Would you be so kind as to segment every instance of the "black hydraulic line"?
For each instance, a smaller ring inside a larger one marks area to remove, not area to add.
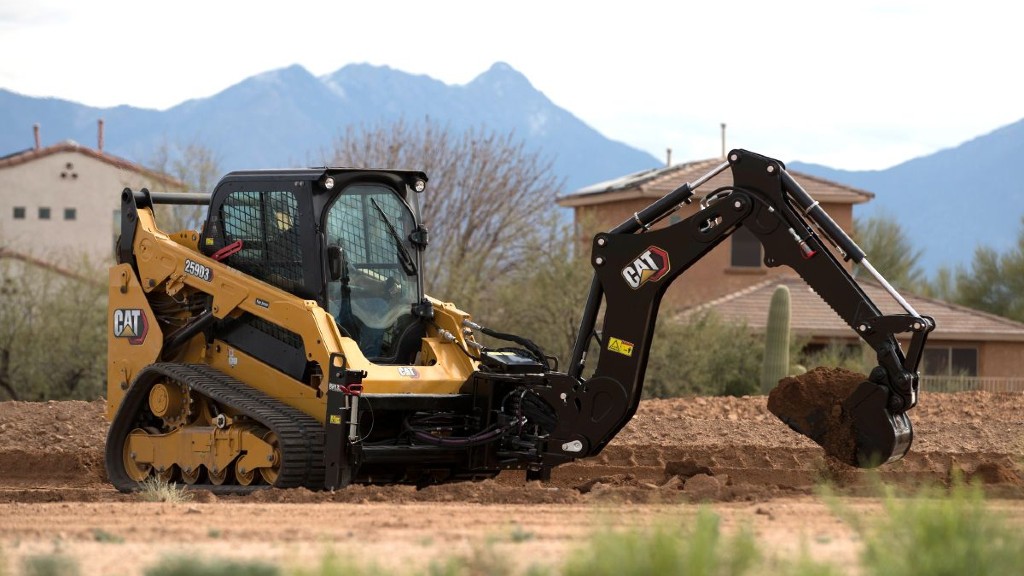
[[[783,169],[780,175],[783,187],[797,202],[805,212],[844,253],[846,259],[859,263],[864,259],[865,255],[863,251],[822,208],[819,202],[815,201],[789,173]]]
[[[508,429],[504,428],[497,428],[489,431],[480,433],[466,437],[453,437],[445,438],[437,437],[425,432],[417,430],[412,431],[413,435],[422,442],[438,446],[447,447],[469,447],[489,443],[499,438]]]
[[[167,351],[174,351],[189,340],[195,335],[211,326],[215,319],[212,310],[206,310],[192,322],[182,327],[171,334],[166,338],[163,349]]]
[[[519,344],[532,354],[538,362],[545,363],[546,356],[539,346],[532,341],[526,338],[511,334],[499,332],[482,326],[476,325],[476,329],[480,330],[484,334],[497,339],[513,342]]]

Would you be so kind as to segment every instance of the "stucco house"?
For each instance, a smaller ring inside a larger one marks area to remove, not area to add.
[[[780,283],[790,288],[792,316],[791,331],[814,348],[834,343],[853,345],[859,341],[852,329],[791,269],[784,266],[768,268],[763,265],[761,245],[756,238],[742,227],[692,267],[668,288],[661,305],[661,314],[679,318],[711,308],[724,321],[744,323],[754,331],[764,331],[771,294]],[[921,367],[924,385],[933,389],[978,388],[1024,391],[1024,324],[950,303],[905,293],[901,294],[919,313],[935,317],[937,328],[929,337]],[[723,162],[721,157],[654,169],[596,184],[558,197],[558,205],[572,209],[583,244],[589,248],[589,239],[598,231],[612,229],[654,201],[687,182],[693,182]],[[852,230],[854,206],[873,200],[874,194],[801,173],[789,172],[845,231]],[[904,312],[882,287],[859,278],[866,293],[884,313],[898,314]],[[705,195],[718,188],[733,184],[730,170],[723,171],[697,190],[697,195]],[[668,225],[694,214],[699,208],[695,201],[658,225]]]
[[[65,262],[85,258],[94,264],[104,265],[113,261],[113,247],[120,223],[120,193],[126,186],[136,190],[144,187],[165,191],[183,191],[183,185],[174,179],[104,152],[101,122],[98,129],[97,148],[93,149],[69,140],[45,147],[41,146],[39,126],[35,126],[35,143],[33,147],[0,157],[0,244],[41,259]]]

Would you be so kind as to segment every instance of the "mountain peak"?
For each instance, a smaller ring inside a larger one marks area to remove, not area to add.
[[[497,61],[487,71],[477,76],[474,80],[470,82],[470,86],[480,87],[485,86],[500,91],[504,91],[510,89],[518,89],[527,88],[533,91],[533,86],[525,75],[516,70],[510,65],[501,61]]]

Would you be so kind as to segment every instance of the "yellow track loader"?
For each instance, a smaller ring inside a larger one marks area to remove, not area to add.
[[[525,470],[528,479],[548,479],[554,466],[599,454],[637,410],[660,299],[671,282],[742,225],[763,243],[766,266],[791,266],[877,354],[879,365],[842,406],[851,418],[857,448],[849,464],[869,467],[901,458],[911,446],[912,428],[906,412],[916,404],[920,355],[935,321],[916,312],[869,263],[864,254],[776,160],[743,150],[733,150],[722,164],[692,184],[684,185],[593,240],[591,262],[595,273],[572,355],[564,373],[528,338],[486,329],[455,305],[423,294],[423,257],[429,234],[420,220],[417,197],[425,191],[428,176],[418,171],[336,168],[243,171],[228,173],[210,194],[173,194],[123,190],[116,265],[110,269],[106,468],[113,486],[128,492],[150,477],[233,492],[260,486],[336,489],[352,483],[428,483],[492,477],[505,469]],[[201,231],[166,232],[157,227],[153,207],[163,202],[209,205]],[[907,312],[884,316],[840,263],[845,257],[866,268]],[[663,228],[650,228],[695,196],[693,191],[724,170],[732,170],[734,185],[708,193],[698,213]],[[588,347],[596,340],[601,350],[586,377]],[[478,340],[480,333],[511,344],[491,349]],[[822,430],[789,422],[799,432],[814,437]],[[910,336],[906,354],[895,336]]]

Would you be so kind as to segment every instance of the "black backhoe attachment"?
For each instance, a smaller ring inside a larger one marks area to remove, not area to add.
[[[766,267],[785,265],[796,271],[877,354],[878,366],[842,403],[843,434],[852,439],[852,449],[841,453],[829,449],[827,423],[836,407],[822,399],[819,406],[804,414],[776,414],[795,430],[811,438],[851,466],[870,467],[903,458],[911,445],[913,433],[907,411],[917,403],[919,364],[927,336],[935,325],[932,318],[918,314],[870,263],[861,249],[787,172],[782,162],[737,148],[729,153],[728,160],[692,184],[686,183],[610,231],[594,237],[591,260],[595,274],[567,374],[574,392],[547,399],[558,408],[558,427],[548,445],[548,462],[570,455],[579,457],[598,453],[630,419],[638,406],[659,304],[669,284],[742,225],[762,243]],[[726,169],[732,169],[733,184],[704,195],[699,212],[670,226],[651,231],[650,227],[693,199],[695,189]],[[885,316],[846,269],[839,258],[856,262],[883,287],[907,313]],[[604,312],[597,365],[591,377],[583,379],[588,345],[598,336],[595,328],[603,302]],[[904,352],[895,335],[910,333],[908,353]]]

